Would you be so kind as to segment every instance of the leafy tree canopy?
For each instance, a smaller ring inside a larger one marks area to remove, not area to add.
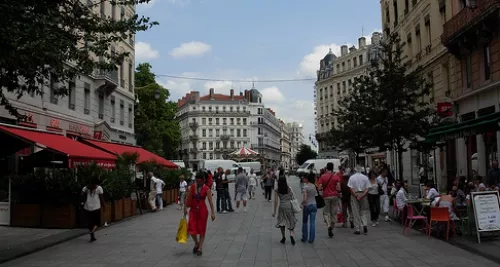
[[[136,91],[139,102],[136,108],[135,123],[135,131],[137,140],[137,144],[142,146],[148,150],[152,151],[169,159],[173,159],[177,156],[180,143],[180,129],[179,124],[175,117],[177,110],[177,103],[168,100],[170,94],[168,90],[157,83],[154,74],[151,70],[151,65],[148,63],[142,63],[137,66],[135,75]]]
[[[314,159],[317,158],[317,153],[311,149],[312,148],[308,145],[303,144],[300,148],[298,153],[296,155],[296,159],[295,159],[298,165],[301,165],[306,161],[310,159]]]
[[[115,70],[130,53],[111,50],[112,45],[127,40],[139,31],[144,31],[157,24],[146,17],[140,17],[136,14],[128,16],[122,14],[121,7],[125,9],[135,9],[136,4],[147,3],[151,0],[93,0],[89,1],[67,0],[18,0],[14,1],[1,1],[0,6],[0,61],[0,105],[4,106],[13,116],[22,117],[9,102],[5,92],[14,93],[19,98],[23,95],[29,93],[43,94],[42,84],[48,85],[50,80],[57,85],[54,91],[56,95],[63,96],[68,94],[67,83],[80,75],[90,75],[98,69],[109,71]],[[117,13],[114,17],[102,16],[99,11],[101,3],[105,5],[108,10],[114,4]]]

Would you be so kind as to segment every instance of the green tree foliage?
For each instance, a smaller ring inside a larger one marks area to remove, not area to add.
[[[180,127],[178,121],[174,118],[177,111],[177,102],[167,101],[170,95],[168,90],[157,83],[154,74],[151,70],[151,66],[148,62],[137,65],[135,76],[135,81],[136,91],[139,102],[136,108],[135,121],[135,131],[137,140],[137,144],[142,146],[148,150],[152,151],[169,159],[173,159],[177,158],[178,150],[180,143]]]
[[[355,86],[359,91],[354,97],[360,104],[345,110],[352,117],[360,116],[365,117],[355,119],[361,121],[364,128],[369,137],[369,142],[381,150],[392,149],[398,153],[399,163],[399,178],[403,175],[402,160],[402,154],[405,150],[408,143],[418,142],[418,139],[424,137],[434,122],[435,110],[427,102],[432,84],[422,78],[422,68],[418,67],[413,71],[409,71],[409,64],[403,56],[404,45],[397,32],[385,37],[380,44],[380,53],[377,63],[373,64],[367,76],[357,80]],[[354,135],[359,129],[355,127],[344,132],[343,136]],[[365,109],[360,114],[360,108]]]
[[[312,148],[308,145],[303,144],[300,148],[298,153],[296,155],[296,159],[295,159],[298,165],[301,165],[306,161],[310,159],[314,159],[317,158],[317,153],[311,149]]]
[[[371,136],[369,132],[372,126],[372,121],[370,121],[370,116],[369,112],[371,107],[374,103],[365,95],[374,88],[371,88],[372,84],[366,81],[370,77],[362,76],[355,79],[352,92],[348,95],[341,98],[336,109],[333,110],[333,114],[339,124],[330,131],[328,141],[339,150],[352,151],[356,156],[356,158],[368,148],[370,147],[371,141]]]
[[[85,1],[63,0],[17,0],[15,1],[1,1],[0,6],[0,61],[0,88],[0,105],[4,106],[13,116],[22,117],[9,102],[4,92],[14,93],[19,98],[26,94],[36,93],[40,96],[43,92],[41,84],[49,85],[50,81],[57,85],[54,91],[56,95],[63,96],[68,94],[67,82],[72,80],[81,75],[90,75],[98,69],[109,71],[117,70],[117,66],[121,65],[124,59],[130,55],[126,52],[111,51],[110,47],[118,42],[125,41],[138,32],[143,31],[158,23],[150,22],[149,18],[136,15],[128,17],[123,17],[118,13],[114,19],[110,17],[102,17],[99,10],[101,4],[106,4],[107,9],[111,8],[109,4],[116,6],[118,11],[122,7],[135,9],[136,4],[147,3],[151,0],[111,0],[107,1],[99,0]]]

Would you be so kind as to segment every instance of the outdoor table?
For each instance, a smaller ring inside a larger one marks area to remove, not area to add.
[[[422,215],[424,207],[424,201],[421,199],[410,199],[406,201],[406,203],[411,205],[413,209],[414,213],[415,216],[419,216]],[[420,205],[417,205],[418,204]]]

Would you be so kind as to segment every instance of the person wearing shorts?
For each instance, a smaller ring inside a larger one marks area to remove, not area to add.
[[[238,211],[240,206],[240,201],[244,202],[243,203],[244,210],[246,211],[247,198],[248,182],[248,178],[244,172],[242,167],[238,167],[238,173],[235,179],[235,193],[236,207]]]
[[[255,199],[255,193],[257,185],[257,179],[256,175],[253,170],[254,169],[251,169],[250,174],[248,178],[248,188],[249,198],[251,199]]]

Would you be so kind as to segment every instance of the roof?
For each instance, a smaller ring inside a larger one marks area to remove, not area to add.
[[[74,161],[83,159],[90,160],[100,160],[101,163],[110,164],[116,162],[116,156],[110,153],[100,150],[67,137],[57,133],[52,133],[33,129],[18,127],[11,127],[4,125],[0,125],[0,131],[26,142],[35,144],[39,144],[46,147],[48,149],[65,155]]]
[[[139,157],[138,160],[139,163],[153,161],[162,166],[169,168],[173,168],[177,169],[178,167],[176,164],[153,153],[144,149],[144,148],[137,146],[122,144],[103,141],[91,140],[86,139],[84,142],[88,143],[105,151],[119,155],[126,153],[137,153]]]
[[[214,94],[213,96],[213,100],[218,101],[234,101],[243,100],[245,99],[244,96],[236,95],[235,94],[233,99],[232,100],[230,95],[218,94]],[[211,100],[211,99],[210,95],[206,95],[201,97],[200,96],[200,101],[206,101]]]
[[[210,94],[209,94],[202,96],[197,100],[201,101],[238,101],[245,100],[245,96],[242,96],[238,94],[234,94],[232,100],[230,95],[220,94],[213,94],[213,100],[211,98]],[[191,101],[194,101],[194,99],[198,98],[200,92],[196,91],[192,91],[188,93],[185,96],[178,100],[177,104],[179,108],[185,105]]]

